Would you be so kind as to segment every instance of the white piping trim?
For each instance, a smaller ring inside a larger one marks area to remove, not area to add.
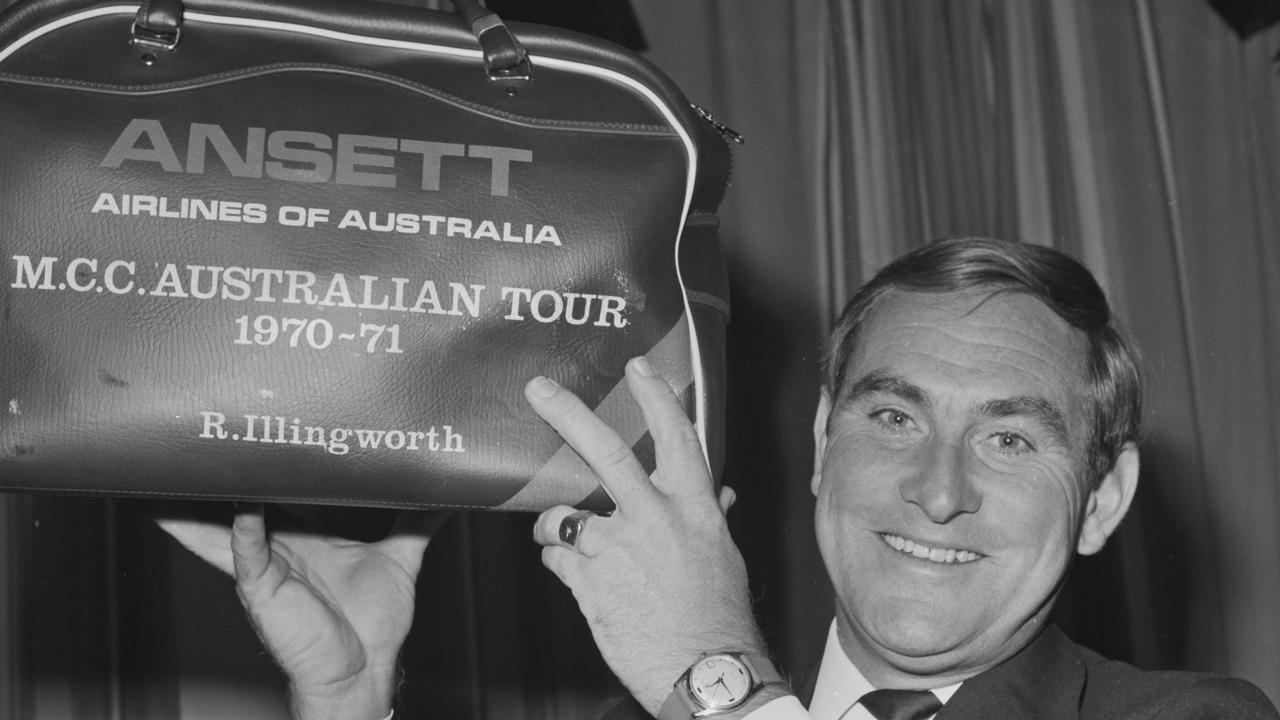
[[[186,12],[183,19],[220,25],[270,29],[278,31],[326,38],[356,44],[429,52],[457,57],[473,58],[478,59],[483,57],[480,50],[374,37],[286,22],[229,17],[198,12]]]
[[[661,101],[651,89],[632,78],[617,72],[573,61],[537,55],[529,55],[535,65],[541,65],[604,78],[627,87],[640,95],[658,110],[679,136],[685,147],[688,160],[685,197],[678,227],[673,260],[681,290],[685,313],[688,318],[692,374],[695,386],[696,430],[702,445],[704,459],[709,463],[705,422],[708,410],[708,399],[700,361],[701,352],[689,301],[679,263],[679,255],[685,224],[690,210],[697,173],[698,158],[694,142],[677,119],[673,110]],[[284,22],[227,17],[197,12],[187,12],[184,20],[215,24],[269,29],[328,38],[339,41],[471,58],[482,58],[481,51],[430,44],[372,37]],[[108,6],[79,12],[42,25],[0,50],[1,63],[22,47],[44,35],[80,22],[114,14],[135,15],[139,6]]]
[[[603,76],[628,86],[642,95],[660,111],[670,126],[676,130],[685,146],[689,162],[686,179],[686,192],[675,243],[673,262],[681,290],[685,313],[688,320],[691,368],[695,391],[695,429],[698,435],[705,460],[710,468],[705,421],[708,416],[708,397],[701,362],[701,351],[689,298],[679,262],[680,249],[683,238],[683,232],[690,210],[697,174],[698,159],[694,142],[677,119],[671,109],[661,102],[651,89],[631,78],[612,71],[556,58],[538,57],[534,65],[543,65]]]
[[[137,13],[138,6],[108,6],[84,11],[56,20],[41,26],[17,39],[11,44],[0,50],[0,62],[4,61],[15,52],[34,40],[46,34],[82,21],[113,14],[127,14],[132,15]]]

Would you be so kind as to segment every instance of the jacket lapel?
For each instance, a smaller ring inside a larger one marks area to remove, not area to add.
[[[938,714],[935,720],[989,720],[993,718],[1061,720],[1078,717],[1086,676],[1085,664],[1073,644],[1054,626],[1049,626],[1023,650],[1000,665],[965,682]]]

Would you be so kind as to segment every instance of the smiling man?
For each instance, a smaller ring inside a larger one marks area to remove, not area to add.
[[[1263,694],[1244,681],[1190,673],[1145,672],[1075,645],[1047,620],[1075,554],[1097,553],[1121,521],[1137,488],[1141,390],[1135,351],[1116,325],[1101,290],[1085,268],[1057,251],[1021,243],[954,238],[927,246],[890,264],[854,296],[832,334],[814,427],[816,454],[812,483],[818,544],[836,593],[836,613],[824,656],[793,693],[770,662],[750,615],[743,565],[719,517],[732,495],[716,500],[684,419],[661,380],[643,360],[629,367],[632,388],[649,421],[660,459],[652,483],[605,428],[567,393],[536,380],[530,387],[533,405],[588,459],[618,502],[619,510],[606,519],[555,507],[542,516],[534,535],[547,546],[543,561],[574,591],[602,652],[644,710],[662,719],[713,718],[852,720],[987,720],[1005,718],[1277,718]],[[635,704],[622,704],[609,718],[644,717]]]
[[[1133,446],[1124,446],[1110,471],[1100,478],[1088,477],[1088,342],[1042,304],[1024,294],[979,291],[932,294],[894,290],[881,297],[863,329],[835,397],[824,395],[818,415],[819,466],[814,475],[818,540],[839,598],[836,634],[845,653],[875,686],[906,687],[958,682],[1004,661],[1037,635],[1074,552],[1097,552],[1123,514],[1136,484],[1137,463]]]

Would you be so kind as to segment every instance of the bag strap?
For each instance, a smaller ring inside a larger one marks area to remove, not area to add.
[[[528,82],[532,76],[532,68],[526,52],[500,18],[493,12],[482,6],[478,0],[450,0],[480,43],[485,68],[490,80]],[[146,47],[173,51],[181,40],[183,17],[183,0],[143,0],[136,16],[131,32],[132,42]]]

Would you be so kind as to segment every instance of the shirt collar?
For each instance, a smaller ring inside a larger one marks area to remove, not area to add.
[[[816,720],[835,720],[863,695],[875,689],[846,655],[840,645],[834,619],[830,627],[809,710],[810,716]],[[944,705],[959,688],[962,683],[957,683],[931,690]]]

